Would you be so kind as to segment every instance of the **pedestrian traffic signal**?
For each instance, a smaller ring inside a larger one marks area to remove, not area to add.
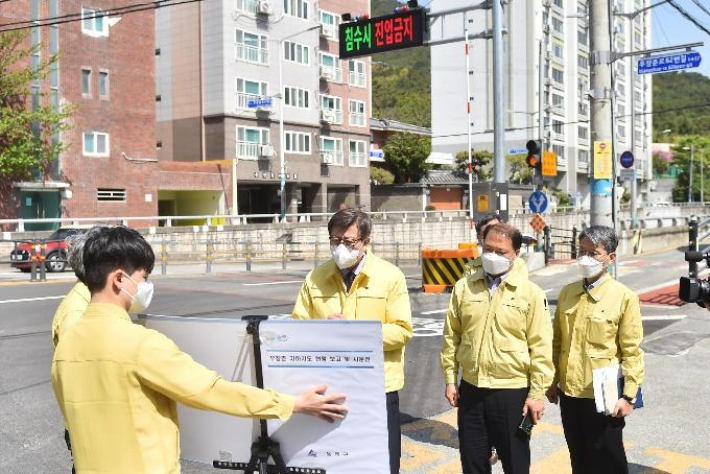
[[[527,153],[526,162],[529,167],[534,169],[541,170],[542,164],[542,159],[541,155],[542,151],[542,144],[540,140],[529,140],[526,144]]]

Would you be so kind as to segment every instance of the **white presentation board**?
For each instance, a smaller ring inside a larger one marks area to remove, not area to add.
[[[281,392],[296,395],[309,387],[327,383],[329,392],[345,392],[348,396],[346,403],[351,410],[346,419],[333,424],[308,416],[296,414],[286,424],[274,419],[269,421],[269,435],[281,444],[281,452],[287,466],[322,468],[329,474],[389,473],[387,426],[384,385],[381,323],[377,321],[263,321],[260,326],[262,361],[265,386]],[[238,318],[199,318],[147,315],[144,320],[145,326],[162,332],[196,360],[228,379],[256,385],[253,375],[252,339],[246,333],[247,323]],[[209,464],[216,459],[244,462],[249,461],[251,442],[260,434],[258,421],[198,410],[179,405],[182,458]]]

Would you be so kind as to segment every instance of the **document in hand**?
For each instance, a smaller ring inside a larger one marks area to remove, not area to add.
[[[593,388],[597,412],[611,415],[622,393],[623,387],[623,377],[619,363],[606,367],[592,370],[593,379]],[[634,407],[636,409],[644,406],[641,388],[639,386]]]
[[[621,376],[620,364],[614,364],[607,367],[592,370],[593,382],[593,388],[596,407],[598,413],[603,413],[607,415],[612,414],[619,399],[618,380]]]

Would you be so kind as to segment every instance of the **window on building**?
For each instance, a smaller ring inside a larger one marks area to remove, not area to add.
[[[127,194],[125,189],[117,188],[97,188],[97,200],[100,201],[125,202]]]
[[[589,162],[589,157],[590,155],[588,150],[578,150],[578,162],[580,163],[584,163],[588,164]]]
[[[589,68],[588,56],[582,54],[578,54],[578,67],[583,70],[587,71]]]
[[[307,20],[309,19],[309,2],[305,0],[284,0],[284,14]]]
[[[82,8],[82,33],[91,36],[109,36],[108,21],[108,16],[104,11],[91,8]]]
[[[563,71],[559,69],[553,68],[552,71],[552,77],[554,81],[560,84],[564,84],[564,73]]]
[[[626,115],[626,107],[625,103],[621,102],[617,102],[617,117],[620,118],[624,118]]]
[[[642,134],[643,136],[642,130],[638,129],[636,129],[634,133],[634,138],[636,142],[636,144],[640,144],[640,143],[642,140]]]
[[[351,60],[349,62],[349,85],[359,87],[366,87],[365,63],[361,61]]]
[[[285,151],[290,153],[301,154],[311,154],[311,134],[309,133],[286,131],[285,134]]]
[[[623,61],[619,61],[618,63],[617,61],[617,77],[622,77],[626,75],[626,66]]]
[[[366,123],[365,102],[357,100],[349,100],[349,124],[352,126],[364,127]]]
[[[320,18],[320,22],[322,26],[322,34],[332,41],[338,41],[338,26],[340,22],[340,15],[322,10],[319,11]]]
[[[349,166],[354,167],[367,167],[367,160],[366,147],[367,143],[365,141],[349,140]]]
[[[555,32],[560,34],[564,34],[564,21],[554,16],[552,16],[552,27]]]
[[[617,95],[621,97],[625,97],[626,95],[626,87],[624,83],[618,82],[617,85]]]
[[[585,28],[584,30],[578,30],[577,35],[577,39],[580,46],[583,46],[588,47],[589,43],[589,39],[588,32]]]
[[[552,94],[552,104],[554,108],[559,109],[563,109],[564,107],[564,97],[558,94]]]
[[[642,46],[643,42],[643,36],[640,30],[636,29],[634,31],[634,44],[637,46]]]
[[[337,56],[325,53],[320,53],[320,64],[321,68],[320,73],[321,77],[325,77],[332,82],[342,82],[342,70],[340,66],[340,61]]]
[[[642,101],[642,95],[641,91],[635,90],[634,93],[634,99],[637,104],[641,103]]]
[[[309,47],[303,44],[293,42],[286,41],[284,44],[284,59],[289,61],[304,65],[310,65],[310,51]]]
[[[554,0],[554,5],[560,8],[563,8],[564,0]]]
[[[584,100],[578,102],[578,115],[585,116],[583,117],[588,117],[589,115],[589,105],[588,101]]]
[[[251,33],[247,31],[236,29],[236,59],[242,61],[259,64],[268,64],[267,36],[258,34]]]
[[[284,104],[287,106],[301,108],[310,108],[310,90],[287,86],[284,89]]]
[[[81,80],[82,96],[87,97],[91,97],[91,79],[92,73],[90,69],[81,69]]]
[[[83,132],[83,156],[109,156],[109,134],[98,132]]]
[[[235,0],[235,7],[237,11],[241,11],[243,12],[255,14],[257,9],[257,5],[258,1],[256,0]]]
[[[237,126],[237,155],[239,158],[250,159],[256,159],[262,156],[262,145],[266,145],[270,144],[269,137],[269,129],[263,128]]]
[[[552,145],[552,151],[556,153],[558,161],[558,163],[562,160],[566,160],[566,151],[565,146],[561,145]]]
[[[552,47],[552,52],[555,57],[562,59],[564,58],[564,47],[561,43],[553,42]]]
[[[337,123],[338,124],[342,123],[342,99],[341,97],[326,95],[321,95],[321,114],[326,113],[331,115],[333,119],[333,123]]]
[[[619,124],[617,129],[618,131],[618,138],[623,141],[626,141],[626,126],[622,124]]]
[[[588,140],[589,138],[589,129],[585,126],[578,126],[578,138],[581,140]]]
[[[268,95],[268,83],[241,78],[237,78],[236,83],[236,92],[237,108],[242,109],[248,109],[248,101],[257,100]]]
[[[325,137],[321,137],[320,150],[321,162],[334,165],[343,165],[343,160],[342,139],[338,138]]]
[[[552,129],[554,133],[559,134],[563,134],[563,122],[558,120],[553,119],[552,122]]]
[[[109,83],[109,71],[99,71],[99,96],[102,98],[108,98],[110,90]]]

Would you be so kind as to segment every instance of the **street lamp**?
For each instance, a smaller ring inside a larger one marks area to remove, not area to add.
[[[289,39],[312,30],[318,29],[322,26],[318,24],[278,39],[278,46],[279,54],[278,63],[279,91],[278,96],[280,100],[279,129],[280,142],[279,147],[280,171],[280,220],[285,220],[286,210],[286,195],[285,190],[286,170],[286,166],[284,154],[285,148],[284,113],[284,100],[285,100],[283,87],[283,68],[282,64],[284,59],[284,42]]]
[[[692,203],[693,201],[692,195],[693,177],[694,144],[691,144],[690,147],[684,147],[683,150],[690,150],[689,175],[688,198],[688,203]],[[704,184],[704,178],[702,174],[702,166],[701,168],[701,189]],[[700,199],[704,199],[704,195],[703,197]],[[702,197],[702,190],[701,195]]]

